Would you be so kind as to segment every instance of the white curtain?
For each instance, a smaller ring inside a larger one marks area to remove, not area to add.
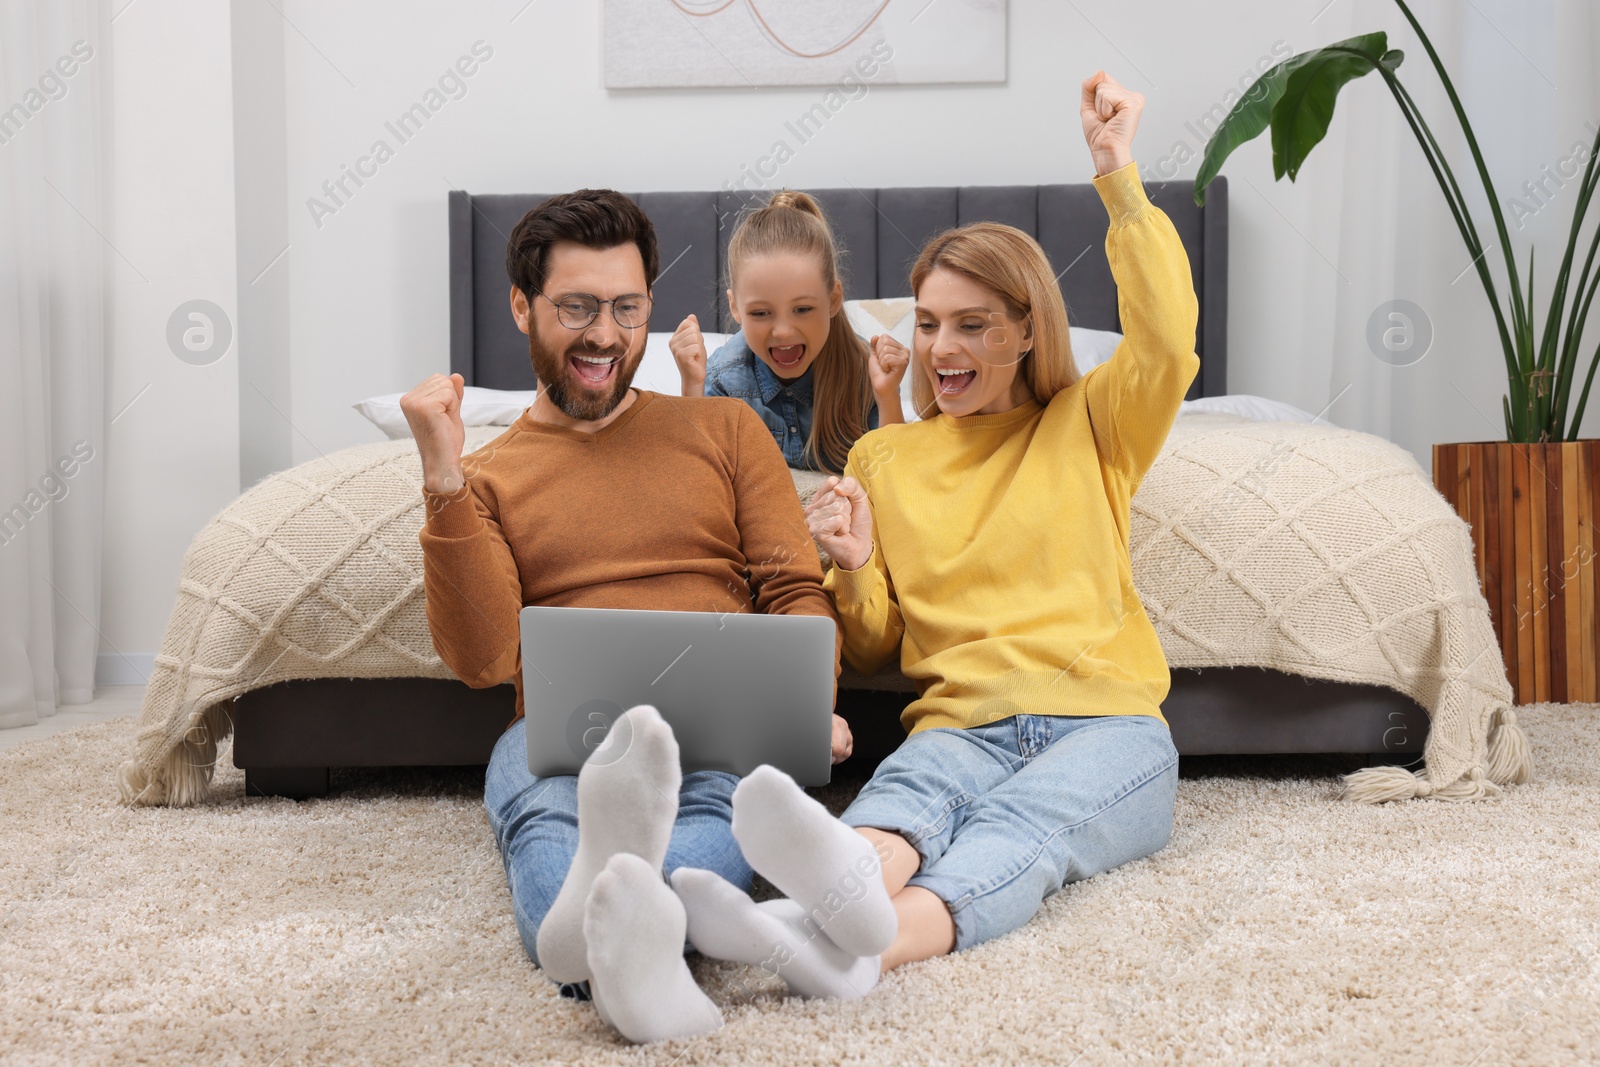
[[[0,727],[29,726],[61,705],[91,700],[98,643],[106,415],[104,408],[105,302],[109,247],[101,164],[105,141],[101,90],[110,30],[96,0],[0,0],[0,109],[0,186]]]
[[[1306,225],[1340,273],[1316,259],[1302,289],[1308,321],[1322,318],[1317,306],[1333,308],[1326,347],[1312,345],[1312,357],[1325,352],[1326,398],[1343,395],[1328,412],[1329,421],[1389,438],[1409,450],[1428,469],[1434,442],[1505,439],[1500,399],[1506,388],[1504,360],[1488,302],[1437,184],[1389,92],[1371,75],[1371,86],[1341,94],[1344,159],[1311,156],[1305,174],[1332,167],[1340,182]],[[1574,207],[1576,178],[1554,194],[1549,207],[1516,225],[1512,198],[1530,202],[1522,186],[1569,157],[1576,141],[1592,144],[1600,111],[1600,16],[1591,0],[1410,0],[1459,92],[1500,197],[1525,287],[1529,245],[1537,248],[1536,304],[1540,329]],[[1510,315],[1502,253],[1474,163],[1431,61],[1392,0],[1354,0],[1332,8],[1317,22],[1317,43],[1382,29],[1407,54],[1399,73],[1443,148],[1471,207],[1503,305]],[[1372,311],[1398,298],[1421,306],[1434,330],[1433,347],[1419,363],[1396,367],[1375,357],[1365,334]],[[1589,437],[1600,428],[1600,405],[1592,403],[1583,424]],[[1600,317],[1591,320],[1584,361],[1600,338]]]

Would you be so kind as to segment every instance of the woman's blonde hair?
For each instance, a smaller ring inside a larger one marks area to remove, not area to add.
[[[1032,315],[1033,347],[1023,355],[1018,371],[1036,401],[1046,405],[1056,393],[1074,384],[1080,376],[1072,353],[1065,305],[1046,254],[1033,238],[1017,228],[997,223],[983,222],[944,231],[931,239],[923,248],[911,270],[910,281],[914,296],[931,273],[942,268],[966,277],[999,295],[1014,321]],[[933,387],[924,374],[913,368],[912,399],[920,418],[938,412]]]
[[[810,460],[839,474],[851,447],[866,431],[873,398],[867,367],[867,349],[851,328],[842,306],[830,319],[828,337],[811,366],[813,377],[813,417],[805,451]],[[729,290],[735,290],[738,269],[751,258],[780,253],[795,253],[814,257],[821,269],[829,300],[840,277],[838,248],[820,205],[807,193],[784,189],[773,194],[766,205],[743,217],[730,240],[727,254]]]

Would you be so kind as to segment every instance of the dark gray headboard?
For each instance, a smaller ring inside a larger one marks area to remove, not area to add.
[[[822,204],[845,253],[846,297],[850,299],[909,296],[908,271],[923,243],[941,229],[979,221],[1008,222],[1036,237],[1056,267],[1072,325],[1111,330],[1120,329],[1115,289],[1104,252],[1107,214],[1091,183],[1073,185],[996,186],[809,190]],[[451,368],[470,384],[501,389],[530,389],[535,385],[525,337],[516,329],[509,307],[504,257],[508,236],[518,220],[548,194],[472,195],[455,189],[449,193]],[[764,202],[765,194],[722,191],[631,193],[657,227],[661,270],[654,287],[652,329],[671,331],[689,313],[729,330],[722,282],[726,247],[741,209]],[[1191,182],[1147,182],[1149,198],[1171,217],[1190,258],[1201,313],[1196,348],[1202,364],[1189,398],[1225,394],[1228,274],[1228,191],[1225,177],[1209,186],[1205,208],[1193,204]]]

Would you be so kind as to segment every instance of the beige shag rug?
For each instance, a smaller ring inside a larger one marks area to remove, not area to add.
[[[695,972],[729,1019],[716,1035],[644,1048],[628,1047],[598,1020],[591,1005],[562,1000],[526,959],[513,927],[502,870],[481,806],[481,771],[336,772],[337,797],[309,802],[243,798],[243,775],[224,757],[213,798],[195,809],[123,808],[105,786],[134,740],[133,718],[81,728],[0,754],[0,1060],[7,1064],[341,1064],[374,1063],[793,1064],[1164,1063],[1546,1065],[1597,1061],[1600,1047],[1600,705],[1538,705],[1520,709],[1540,778],[1478,805],[1414,802],[1376,807],[1337,802],[1339,768],[1330,761],[1186,762],[1172,843],[1158,855],[1064,890],[1023,930],[964,954],[902,968],[861,1002],[786,1001],[750,969],[698,959]]]

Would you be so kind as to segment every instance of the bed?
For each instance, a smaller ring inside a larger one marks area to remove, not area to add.
[[[1137,584],[1173,670],[1164,710],[1180,754],[1351,753],[1371,765],[1346,779],[1354,799],[1475,799],[1528,776],[1526,749],[1472,559],[1469,532],[1406,452],[1384,441],[1322,423],[1274,423],[1200,413],[1182,417],[1134,500],[1132,547]],[[196,536],[145,703],[136,751],[119,775],[128,802],[183,805],[204,799],[220,741],[233,734],[232,758],[253,794],[307,796],[327,792],[330,767],[483,764],[514,710],[511,686],[476,691],[453,679],[433,653],[423,613],[420,573],[420,470],[409,440],[353,448],[264,480]],[[907,296],[907,270],[923,240],[944,227],[982,220],[1004,221],[1037,236],[1060,274],[1073,325],[1114,332],[1120,327],[1116,294],[1104,252],[1105,212],[1092,185],[815,189],[847,251],[847,299]],[[477,195],[448,194],[450,367],[471,385],[510,391],[534,387],[525,341],[507,311],[506,234],[543,195]],[[729,191],[632,193],[657,226],[662,254],[652,329],[671,330],[686,313],[728,328],[721,276],[728,235],[749,194]],[[1199,208],[1187,182],[1149,182],[1150,198],[1171,217],[1189,253],[1200,310],[1194,402],[1227,394],[1228,206],[1226,180],[1218,179]],[[896,713],[915,693],[893,664],[869,678],[845,670],[838,705],[858,733],[858,756],[881,757],[899,740]],[[493,427],[469,430],[469,449],[494,436]],[[1354,510],[1375,526],[1366,535],[1344,517]],[[802,499],[815,484],[795,474]]]

